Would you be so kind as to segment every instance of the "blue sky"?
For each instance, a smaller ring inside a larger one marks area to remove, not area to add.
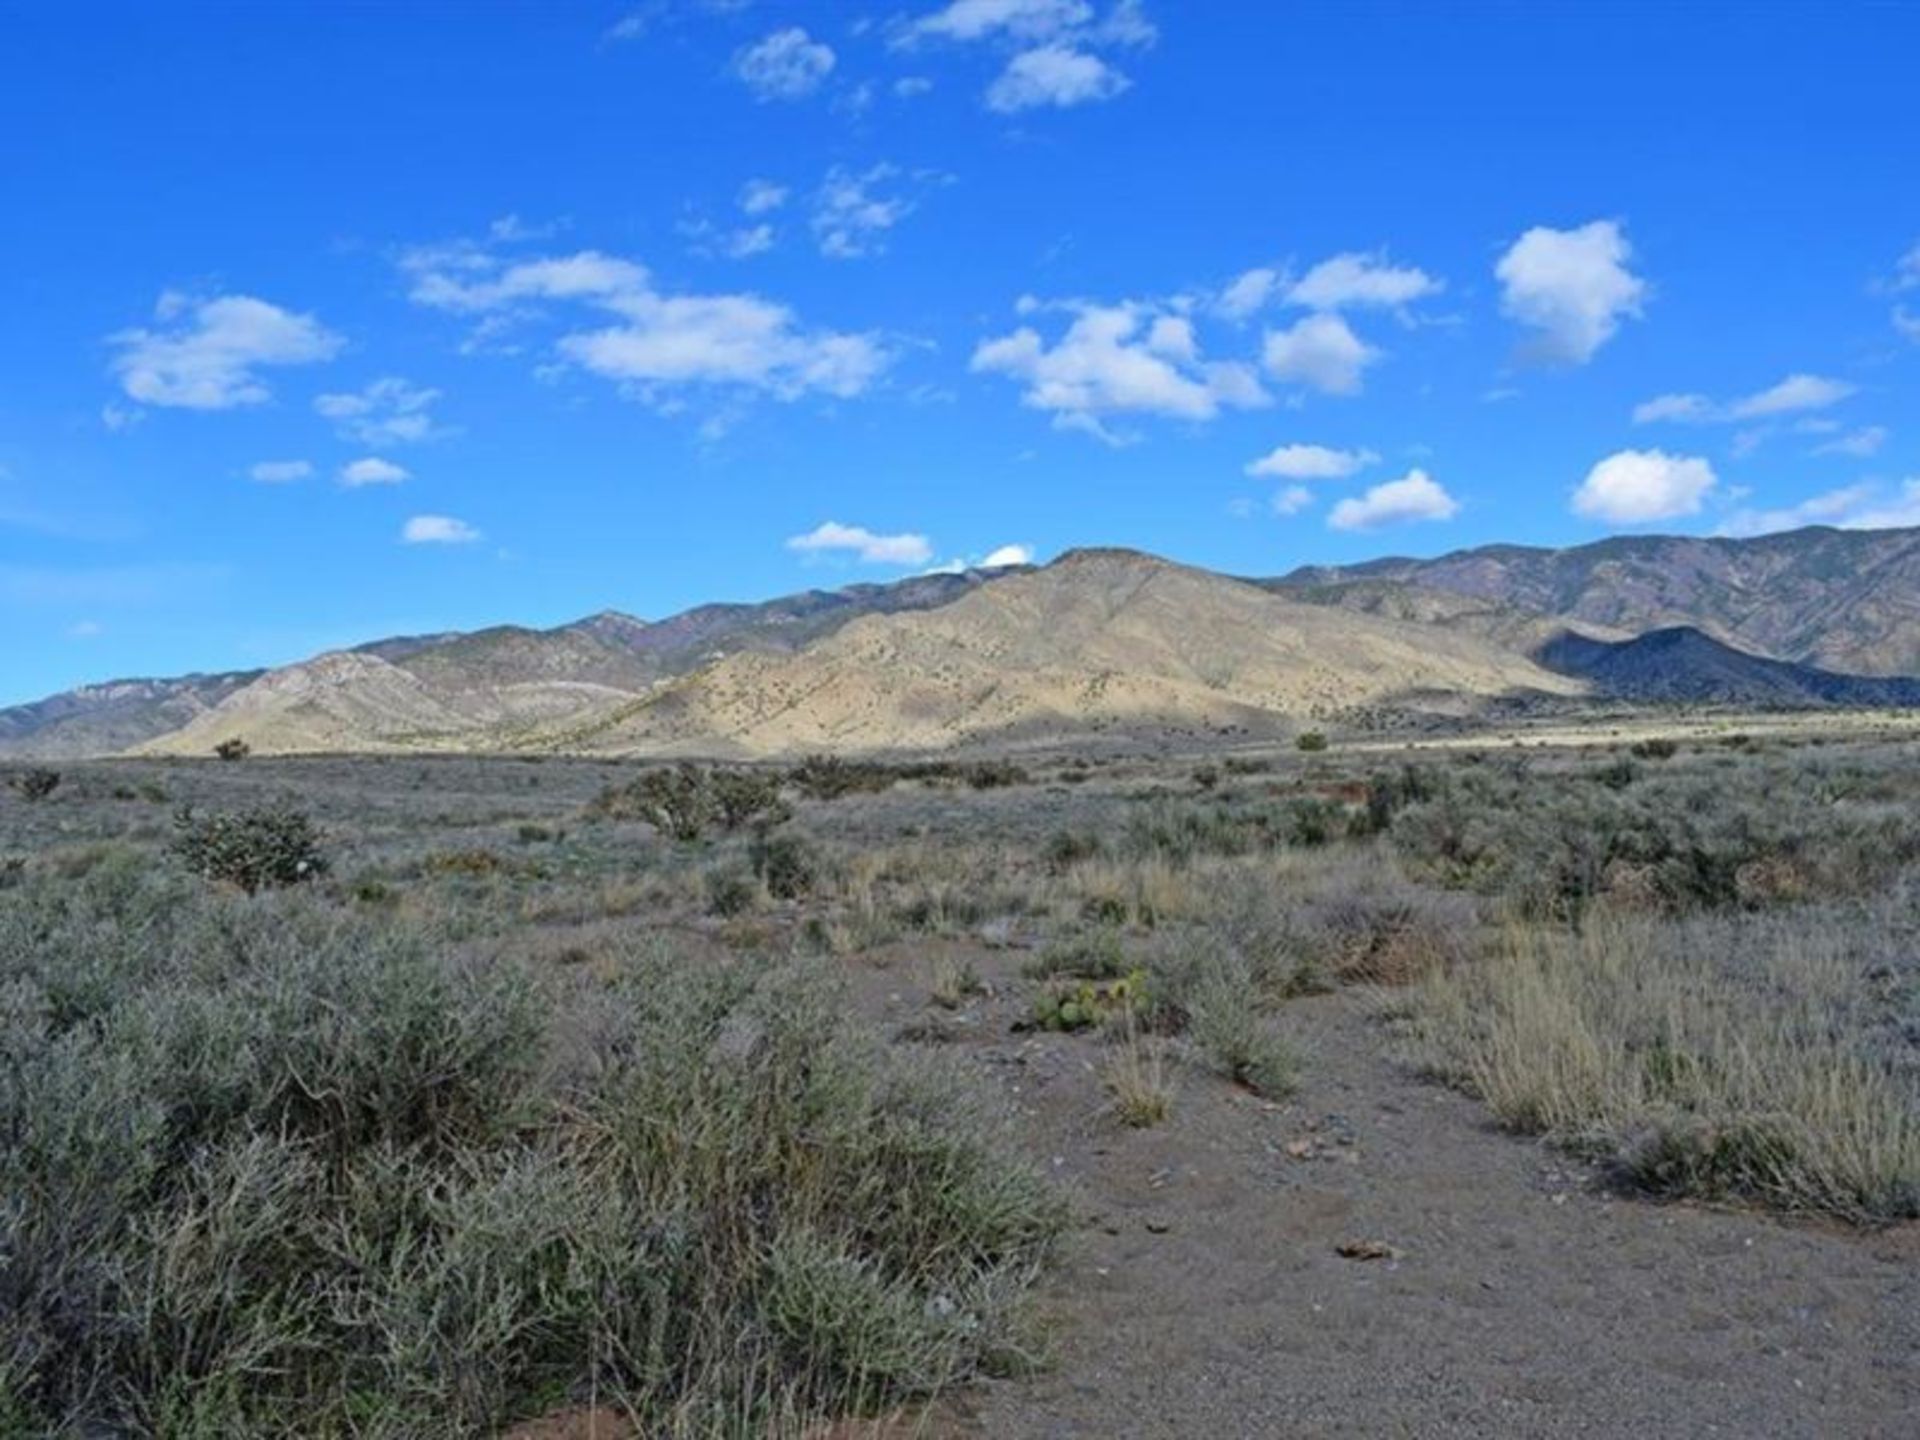
[[[0,4],[0,245],[0,704],[94,678],[270,664],[392,632],[560,621],[609,606],[640,614],[1097,543],[1134,545],[1238,573],[1503,540],[1563,545],[1622,531],[1751,532],[1795,523],[1920,523],[1920,115],[1911,98],[1920,9],[1909,5],[1522,5],[1034,0],[321,5],[11,3]]]

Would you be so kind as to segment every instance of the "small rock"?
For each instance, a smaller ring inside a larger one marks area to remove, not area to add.
[[[1382,1260],[1397,1260],[1403,1258],[1404,1252],[1399,1248],[1381,1240],[1347,1240],[1335,1246],[1335,1253],[1344,1258],[1361,1261]]]
[[[1170,1231],[1172,1227],[1169,1221],[1157,1218],[1145,1220],[1145,1227],[1149,1233],[1164,1234]]]

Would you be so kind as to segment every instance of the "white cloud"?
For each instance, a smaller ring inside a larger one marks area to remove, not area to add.
[[[1274,513],[1283,516],[1292,516],[1310,507],[1314,499],[1313,492],[1305,486],[1296,484],[1284,487],[1275,493],[1271,502],[1271,508]]]
[[[740,259],[763,253],[773,248],[775,241],[773,226],[766,224],[739,228],[729,234],[724,245],[725,254],[730,258]]]
[[[402,527],[401,538],[405,544],[466,544],[476,542],[482,538],[481,533],[467,522],[453,517],[440,515],[418,515],[407,520]]]
[[[442,393],[437,390],[419,387],[400,377],[386,377],[376,380],[358,392],[324,394],[316,398],[313,406],[319,415],[334,422],[340,435],[370,447],[424,441],[445,433],[435,427],[429,409]]]
[[[1130,87],[1131,80],[1099,57],[1063,44],[1049,44],[1014,55],[986,92],[987,107],[1003,114],[1045,106],[1064,108],[1112,99]]]
[[[1102,42],[1117,45],[1137,47],[1151,46],[1158,41],[1158,29],[1146,15],[1143,0],[1116,0],[1109,13],[1093,30],[1093,38]]]
[[[1263,359],[1268,372],[1279,380],[1306,385],[1329,394],[1346,395],[1357,393],[1362,387],[1364,369],[1381,358],[1381,352],[1360,340],[1341,316],[1333,313],[1316,313],[1303,318],[1286,330],[1266,333]]]
[[[305,460],[260,461],[249,468],[247,476],[255,482],[267,484],[282,484],[295,482],[308,478],[313,474],[314,468],[311,463]]]
[[[1087,0],[954,0],[948,5],[913,22],[902,37],[907,41],[927,36],[970,42],[1002,34],[1025,40],[1045,39],[1084,25],[1093,19],[1093,7]]]
[[[1762,419],[1827,408],[1857,393],[1854,385],[1808,373],[1795,373],[1765,390],[1721,404],[1700,393],[1664,394],[1635,407],[1632,418],[1636,424],[1660,422],[1725,423]]]
[[[1812,451],[1813,455],[1839,455],[1854,458],[1870,458],[1882,448],[1890,433],[1885,426],[1866,426],[1821,444]]]
[[[620,322],[606,328],[563,334],[556,344],[562,355],[596,374],[625,384],[643,399],[658,400],[663,389],[691,384],[756,389],[789,400],[814,391],[844,398],[863,392],[889,364],[890,356],[875,334],[804,330],[789,307],[753,294],[665,295],[656,290],[646,269],[633,262],[588,251],[507,266],[485,259],[477,272],[434,268],[431,255],[414,265],[416,302],[459,313],[479,314],[495,328],[536,315],[538,302],[578,302],[612,313]]]
[[[979,563],[979,568],[990,569],[1031,564],[1033,560],[1033,551],[1030,546],[1018,543],[1003,545],[991,551]]]
[[[811,222],[821,253],[831,258],[856,258],[883,252],[886,232],[912,211],[913,202],[902,197],[877,194],[875,188],[895,178],[898,172],[892,165],[878,164],[859,174],[837,165],[829,171],[815,197]]]
[[[1708,460],[1651,451],[1619,451],[1596,464],[1574,494],[1572,505],[1576,514],[1616,524],[1639,524],[1697,514],[1717,478]]]
[[[1733,402],[1726,413],[1735,420],[1758,418],[1825,408],[1851,396],[1857,388],[1847,383],[1815,375],[1801,373],[1791,375],[1768,389]]]
[[[312,316],[293,313],[254,297],[232,295],[200,300],[168,291],[156,307],[156,320],[176,323],[165,329],[130,328],[109,338],[119,352],[112,365],[127,396],[147,405],[214,411],[264,403],[272,393],[255,373],[259,368],[317,363],[332,358],[345,342]]]
[[[911,533],[880,535],[861,527],[826,521],[807,534],[792,537],[785,542],[788,549],[808,555],[848,552],[863,563],[911,566],[925,564],[932,556],[932,547],[926,535]]]
[[[489,239],[499,243],[519,243],[542,240],[552,237],[565,227],[564,221],[541,224],[529,223],[516,213],[510,213],[493,220],[488,227]]]
[[[1887,529],[1920,527],[1920,478],[1909,478],[1890,492],[1881,483],[1865,482],[1821,493],[1792,506],[1774,509],[1735,511],[1716,533],[1739,536],[1767,534],[1809,525],[1828,525],[1844,529]]]
[[[805,29],[796,26],[772,32],[752,46],[742,49],[734,59],[734,73],[761,101],[801,99],[817,90],[834,68],[837,59],[830,46],[813,40]]]
[[[1459,503],[1423,470],[1416,468],[1400,479],[1373,486],[1360,497],[1343,499],[1330,512],[1327,523],[1332,528],[1346,530],[1369,529],[1388,524],[1448,520],[1458,513]]]
[[[1244,319],[1267,305],[1281,287],[1283,279],[1279,272],[1271,268],[1259,267],[1244,272],[1224,289],[1215,302],[1216,308],[1229,319],[1239,320]]]
[[[1392,266],[1383,252],[1372,254],[1349,252],[1321,261],[1288,290],[1288,297],[1294,304],[1320,310],[1334,310],[1351,307],[1376,307],[1397,308],[1439,292],[1442,283],[1417,268]]]
[[[1916,243],[1898,262],[1891,288],[1898,293],[1920,288],[1920,243]]]
[[[1185,320],[1147,302],[1124,302],[1113,305],[1076,304],[1062,307],[1075,316],[1066,331],[1051,347],[1030,325],[978,345],[970,363],[975,372],[1005,374],[1026,382],[1023,404],[1053,413],[1057,427],[1082,429],[1111,442],[1120,439],[1103,426],[1100,417],[1131,413],[1160,415],[1189,420],[1211,420],[1223,406],[1253,408],[1269,402],[1250,366],[1202,361]],[[1040,307],[1031,301],[1020,308],[1027,314]]]
[[[773,212],[786,203],[790,193],[787,187],[766,179],[754,178],[746,182],[741,189],[737,202],[741,211],[749,216],[758,216]]]
[[[1845,514],[1834,522],[1842,528],[1855,529],[1888,529],[1920,526],[1920,478],[1910,478],[1904,481],[1896,494],[1862,509]]]
[[[351,461],[342,467],[339,473],[339,482],[350,488],[359,488],[368,486],[398,484],[411,478],[409,470],[380,457],[365,457]]]
[[[1633,423],[1638,424],[1664,422],[1704,422],[1715,418],[1716,409],[1706,396],[1696,393],[1668,393],[1637,405],[1632,413]]]
[[[1894,329],[1908,339],[1920,344],[1920,311],[1910,311],[1903,306],[1896,306],[1892,314]]]
[[[893,83],[892,89],[895,96],[902,99],[916,98],[930,92],[934,87],[934,82],[929,78],[922,76],[906,76],[898,79]]]
[[[1626,267],[1633,251],[1618,222],[1603,220],[1565,231],[1540,226],[1528,230],[1503,254],[1494,271],[1503,288],[1502,309],[1510,318],[1539,332],[1534,348],[1542,359],[1575,364],[1585,363],[1616,333],[1623,318],[1638,318],[1647,284]]]
[[[1348,478],[1366,466],[1377,462],[1380,457],[1370,450],[1342,450],[1311,444],[1287,444],[1248,464],[1244,472],[1251,476],[1299,480]]]

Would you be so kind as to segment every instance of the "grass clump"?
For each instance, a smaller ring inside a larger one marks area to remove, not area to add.
[[[1165,1043],[1158,1037],[1141,1034],[1130,1017],[1123,1037],[1102,1070],[1101,1080],[1108,1093],[1114,1117],[1129,1128],[1150,1128],[1166,1122],[1172,1115],[1175,1091],[1166,1057]]]
[[[1787,918],[1698,919],[1679,924],[1616,920],[1569,935],[1518,929],[1499,957],[1429,977],[1416,1012],[1432,1066],[1481,1097],[1506,1125],[1550,1137],[1611,1164],[1630,1181],[1662,1194],[1745,1200],[1867,1223],[1920,1216],[1920,1102],[1912,1077],[1871,1041],[1873,1004],[1858,949],[1874,932],[1834,914],[1814,911]]]

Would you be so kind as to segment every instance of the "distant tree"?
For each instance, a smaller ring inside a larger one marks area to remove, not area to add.
[[[248,742],[238,736],[222,741],[214,747],[215,756],[224,761],[237,761],[247,758],[251,753],[251,748]]]
[[[1315,730],[1301,733],[1295,740],[1296,748],[1303,752],[1314,753],[1325,751],[1328,747],[1328,739],[1323,732]]]

